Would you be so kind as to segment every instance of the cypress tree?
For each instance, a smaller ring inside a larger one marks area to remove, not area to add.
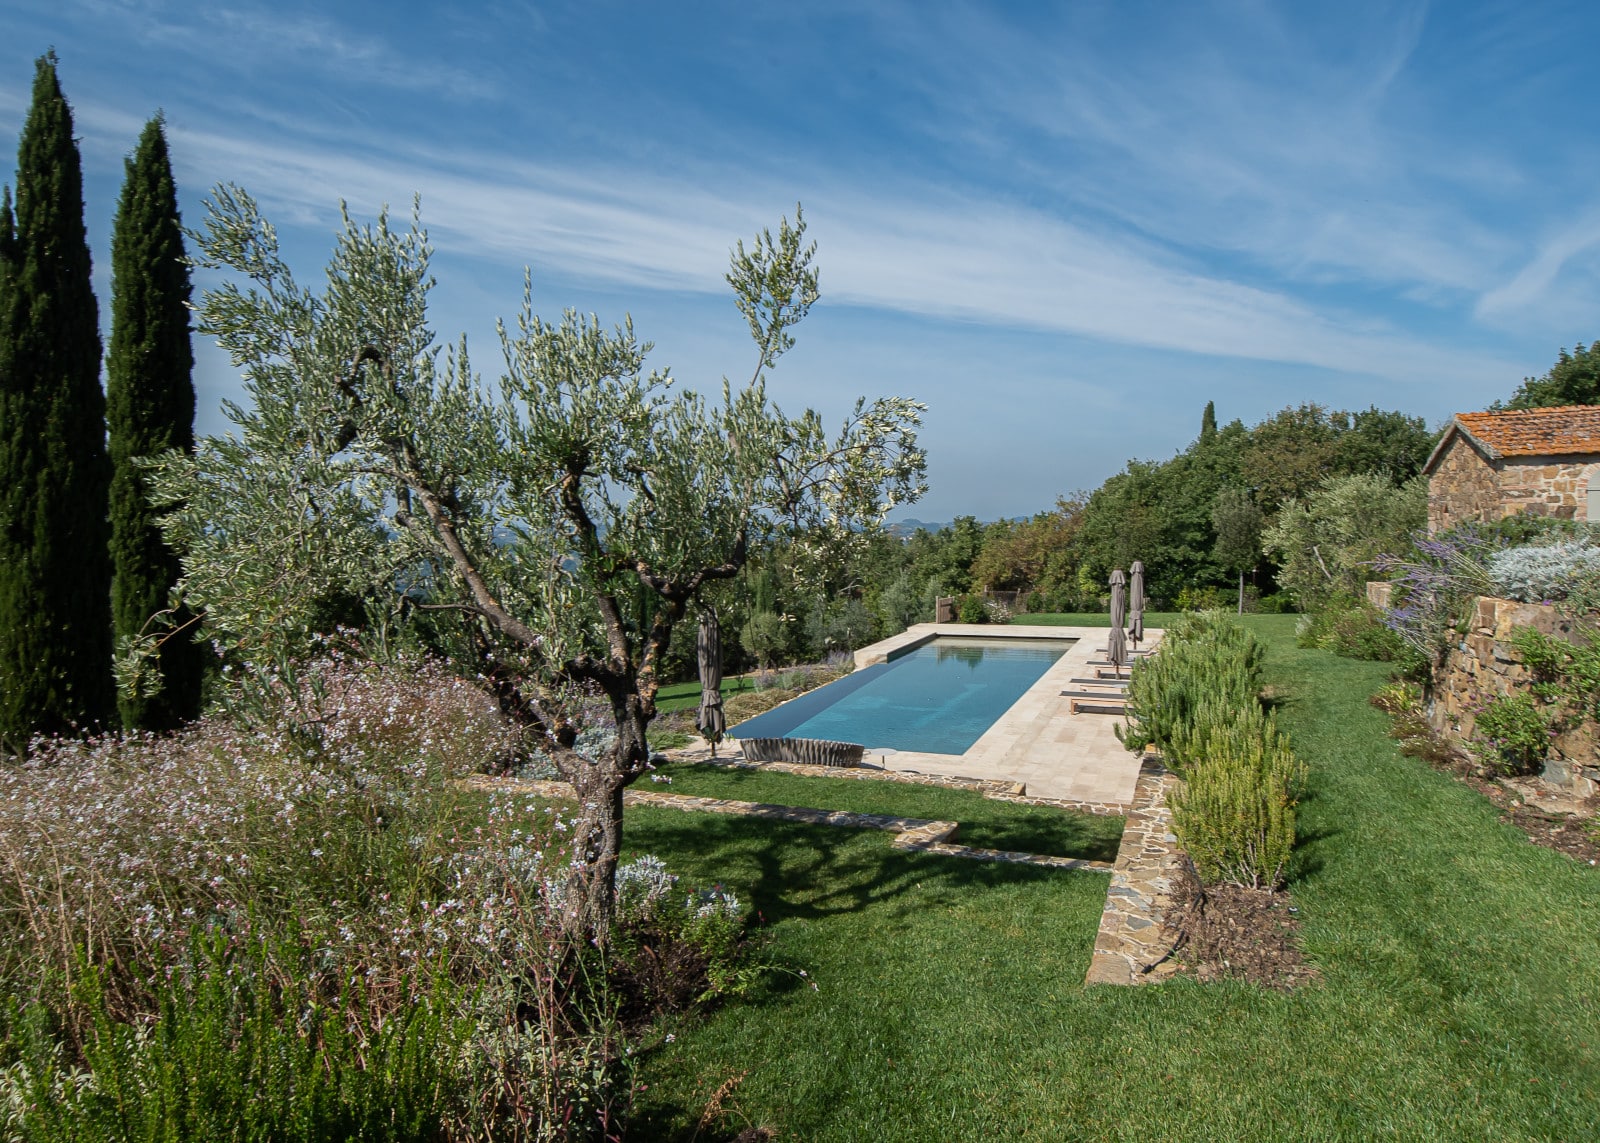
[[[146,125],[134,155],[128,161],[112,238],[112,328],[107,357],[107,411],[112,472],[110,503],[113,618],[119,645],[142,634],[160,639],[158,663],[161,684],[154,694],[118,695],[124,726],[165,731],[199,716],[203,666],[201,646],[193,640],[193,616],[181,610],[168,614],[170,594],[182,571],[177,557],[164,542],[136,460],[174,449],[192,451],[195,402],[188,302],[192,291],[163,122],[159,115]]]
[[[0,746],[20,755],[31,733],[66,734],[113,725],[117,716],[113,678],[107,509],[110,469],[105,440],[105,397],[99,379],[101,347],[83,210],[82,175],[70,109],[60,90],[53,53],[37,60],[32,102],[20,142],[13,224],[8,219],[4,279],[0,286],[0,611]]]
[[[1202,423],[1199,440],[1203,444],[1209,444],[1217,435],[1217,426],[1214,402],[1208,401],[1203,412]]]

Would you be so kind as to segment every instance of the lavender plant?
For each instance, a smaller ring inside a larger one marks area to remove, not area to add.
[[[1489,561],[1505,544],[1489,530],[1467,523],[1449,531],[1430,536],[1421,531],[1413,535],[1410,553],[1403,555],[1388,553],[1377,556],[1370,564],[1375,573],[1387,576],[1393,585],[1393,603],[1382,620],[1432,666],[1438,666],[1465,617],[1471,598],[1493,592]]]

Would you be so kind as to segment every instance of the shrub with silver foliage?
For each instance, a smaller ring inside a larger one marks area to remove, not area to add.
[[[1557,601],[1566,598],[1573,583],[1578,577],[1600,573],[1600,548],[1587,541],[1564,541],[1548,545],[1512,548],[1498,552],[1488,560],[1488,572],[1493,589],[1502,597],[1523,602]]]
[[[617,918],[624,923],[649,919],[655,915],[659,906],[672,891],[677,879],[659,858],[647,854],[619,866],[616,874]]]

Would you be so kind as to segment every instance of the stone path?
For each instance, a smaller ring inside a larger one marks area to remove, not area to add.
[[[645,790],[624,790],[624,805],[646,805],[695,812],[717,813],[815,825],[889,830],[897,834],[890,844],[900,849],[975,860],[1032,865],[1055,869],[1111,872],[1113,866],[1106,862],[970,847],[950,842],[960,823],[749,802]],[[478,776],[468,780],[468,784],[477,789],[515,789],[542,797],[568,799],[575,797],[573,787],[561,781],[507,779]],[[834,768],[804,767],[809,770]]]
[[[1178,936],[1167,921],[1187,858],[1178,845],[1165,797],[1179,780],[1149,755],[1141,764],[1134,798],[1113,870],[1086,984],[1139,984],[1162,980],[1177,970],[1170,956]]]
[[[989,799],[1014,803],[1045,806],[1105,816],[1121,816],[1129,811],[1130,802],[1098,802],[1031,796],[1025,783],[1001,779],[988,779],[887,769],[872,765],[853,767],[833,767],[783,762],[747,762],[724,755],[714,759],[704,739],[694,738],[687,747],[667,752],[672,761],[716,766],[724,769],[769,770],[809,777],[885,781],[974,791]]]

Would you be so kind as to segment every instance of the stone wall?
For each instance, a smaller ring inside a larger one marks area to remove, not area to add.
[[[1492,520],[1525,512],[1578,520],[1587,518],[1586,501],[1591,466],[1600,464],[1600,453],[1561,457],[1508,457],[1492,462],[1457,433],[1430,475],[1428,528],[1432,533],[1469,520]]]
[[[1571,626],[1553,607],[1482,596],[1475,601],[1466,634],[1449,653],[1428,694],[1429,719],[1434,729],[1456,744],[1464,745],[1472,735],[1477,713],[1494,698],[1526,690],[1533,680],[1509,643],[1516,628],[1530,627],[1561,639],[1571,636]],[[1582,797],[1600,793],[1600,755],[1592,722],[1556,735],[1544,778]]]
[[[1600,460],[1600,453],[1555,459],[1507,457],[1501,461],[1499,474],[1500,510],[1496,515],[1505,516],[1526,512],[1571,519],[1586,520],[1586,496],[1589,480],[1589,467]]]
[[[1499,490],[1494,465],[1457,432],[1452,438],[1429,480],[1428,526],[1430,533],[1450,528],[1466,520],[1490,519],[1499,517]]]

